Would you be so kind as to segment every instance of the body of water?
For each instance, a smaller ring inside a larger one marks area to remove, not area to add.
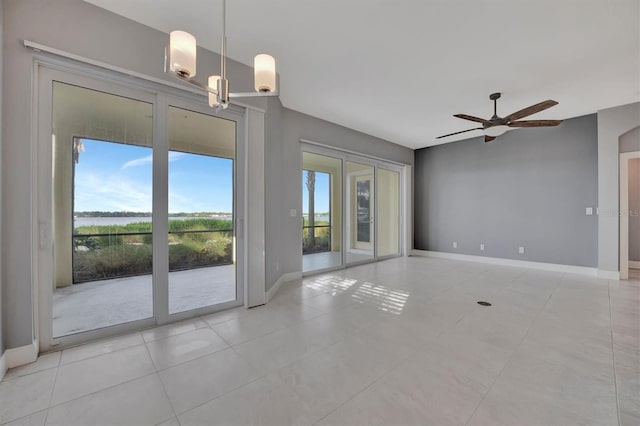
[[[149,217],[74,217],[74,228],[85,226],[99,226],[122,225],[126,225],[131,223],[150,222],[152,221],[152,217],[148,216]],[[178,220],[201,219],[208,219],[231,220],[230,216],[193,217],[185,217],[180,216],[176,217],[169,217],[169,220]]]
[[[324,221],[328,222],[330,219],[329,215],[325,214],[318,214],[316,215],[315,216],[315,220],[318,221]],[[306,219],[308,219],[309,215],[308,213],[303,213],[303,217]]]

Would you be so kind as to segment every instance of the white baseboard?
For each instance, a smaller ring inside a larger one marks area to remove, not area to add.
[[[38,356],[38,350],[39,346],[37,340],[33,340],[32,344],[10,349],[6,349],[4,354],[2,356],[7,369],[14,368],[23,365],[31,363],[36,361]]]
[[[4,353],[3,352],[0,356],[0,380],[1,382],[8,369],[6,362],[6,358]]]
[[[615,280],[620,280],[620,272],[618,271],[612,271],[604,270],[600,269],[599,271],[598,269],[598,276],[599,278]]]
[[[631,261],[631,259],[628,263],[629,268],[636,269],[640,269],[640,261]]]
[[[593,276],[600,276],[600,271],[596,268],[538,262],[499,258],[469,255],[454,253],[439,252],[413,249],[411,255],[418,256],[466,261],[489,264],[524,268],[577,274]]]
[[[300,272],[293,272],[291,273],[287,273],[282,275],[266,293],[266,302],[268,303],[275,295],[281,286],[286,282],[294,280],[301,279],[303,274]]]

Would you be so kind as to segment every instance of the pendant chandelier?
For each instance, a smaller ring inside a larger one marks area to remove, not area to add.
[[[165,49],[165,72],[167,72],[167,62],[169,73],[207,92],[210,106],[219,109],[227,109],[230,98],[277,96],[276,83],[275,59],[267,54],[257,54],[254,59],[254,85],[256,92],[240,93],[229,93],[229,82],[226,75],[227,68],[226,63],[226,0],[222,0],[222,30],[220,75],[210,75],[206,86],[192,79],[196,76],[196,65],[197,59],[196,54],[197,46],[195,37],[190,33],[183,31],[171,31],[170,36],[170,41],[168,53]]]

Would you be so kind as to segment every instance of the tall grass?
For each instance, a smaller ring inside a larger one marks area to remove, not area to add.
[[[125,225],[95,226],[84,226],[76,228],[74,234],[73,274],[75,283],[130,276],[148,274],[152,273],[152,224],[148,222],[138,222]],[[169,248],[169,270],[174,271],[209,266],[231,264],[233,260],[233,243],[232,222],[218,219],[196,218],[185,220],[170,220],[168,240]],[[142,235],[125,235],[137,232]],[[187,232],[189,231],[213,231],[211,232]]]

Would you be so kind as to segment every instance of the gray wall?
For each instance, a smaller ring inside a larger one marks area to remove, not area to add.
[[[273,140],[268,140],[267,155],[267,179],[268,191],[279,188],[278,193],[268,192],[267,203],[267,233],[271,237],[267,243],[267,288],[271,287],[282,274],[301,272],[302,233],[301,226],[302,189],[301,166],[301,149],[300,140],[304,139],[334,147],[410,165],[413,165],[413,150],[402,146],[285,108],[282,111],[282,128],[281,143],[278,147]],[[298,217],[289,216],[289,209],[297,209]]]
[[[629,162],[629,260],[633,261],[640,262],[640,159],[634,159]]]
[[[3,62],[4,50],[3,46],[4,42],[4,32],[5,26],[4,22],[5,12],[5,0],[0,0],[0,80],[0,164],[2,164],[2,153],[3,149],[2,136],[2,114],[4,98],[3,95],[3,70],[4,60]],[[3,294],[2,263],[3,263],[2,248],[2,228],[0,227],[0,357],[3,354],[5,345],[4,344],[4,340],[2,304]],[[0,226],[2,221],[2,214],[3,208],[2,197],[0,196]],[[2,177],[0,172],[0,188],[2,188]]]
[[[597,122],[595,114],[568,120],[557,128],[513,130],[486,145],[481,137],[427,148],[416,151],[414,202],[414,244],[417,249],[592,267],[597,266],[597,219],[595,212],[597,200]],[[593,216],[585,216],[585,207],[595,207]],[[525,255],[518,254],[518,246],[525,246]],[[459,244],[457,250],[452,247],[454,240]],[[480,251],[480,243],[485,244],[485,251]]]
[[[609,109],[598,111],[598,200],[599,204],[598,227],[598,268],[604,271],[619,272],[619,219],[618,215],[619,203],[619,165],[620,137],[627,133],[640,125],[640,103],[636,103]]]
[[[266,195],[265,201],[265,285],[268,290],[282,274],[283,268],[280,251],[284,237],[281,233],[280,222],[285,219],[280,216],[288,216],[288,211],[282,203],[283,192],[281,171],[284,145],[282,137],[283,106],[278,98],[269,98],[269,109],[266,116],[266,129],[268,135],[265,148],[265,191]]]

